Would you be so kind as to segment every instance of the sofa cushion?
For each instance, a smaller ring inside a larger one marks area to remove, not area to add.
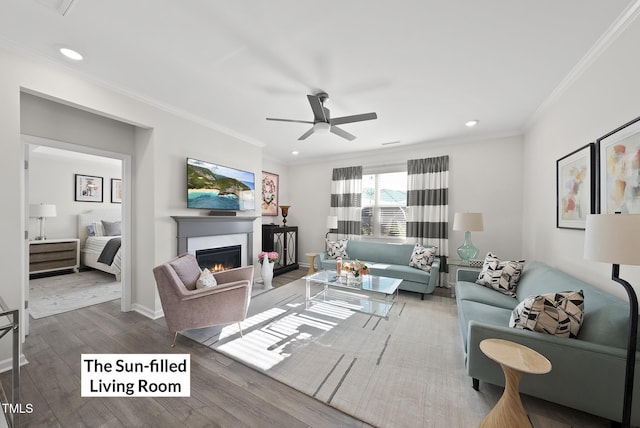
[[[409,263],[409,266],[429,272],[431,270],[431,266],[434,260],[436,251],[436,247],[424,247],[422,244],[416,243],[413,250]]]
[[[468,300],[458,301],[458,309],[459,319],[463,343],[466,349],[468,341],[468,325],[471,320],[483,323],[499,326],[506,326],[509,321],[512,310]]]
[[[486,257],[481,271],[476,282],[481,285],[488,287],[512,297],[516,297],[516,287],[524,266],[525,260],[515,261],[502,261],[496,256],[489,252]]]
[[[513,310],[509,323],[510,327],[550,334],[557,336],[575,338],[578,334],[583,320],[584,304],[583,290],[531,296],[526,298]]]
[[[517,306],[518,302],[513,298],[505,294],[500,293],[490,288],[485,287],[472,282],[458,281],[456,284],[455,292],[458,300],[469,300],[510,310],[512,310]]]
[[[176,273],[179,278],[187,289],[194,290],[196,286],[196,283],[201,273],[201,271],[195,257],[190,255],[184,255],[173,260],[169,263]]]
[[[217,282],[211,271],[205,267],[202,271],[196,283],[196,287],[197,289],[213,287],[217,285]]]
[[[327,255],[332,259],[342,258],[345,259],[349,257],[347,253],[347,246],[349,241],[345,239],[341,240],[335,241],[326,240],[327,251]]]
[[[367,263],[370,270],[370,274],[379,276],[383,276],[402,279],[404,280],[423,283],[429,281],[429,273],[422,270],[416,269],[408,266],[379,263]]]

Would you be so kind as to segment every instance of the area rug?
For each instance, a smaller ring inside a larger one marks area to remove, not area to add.
[[[115,276],[102,272],[94,270],[83,272],[32,279],[29,282],[29,303],[30,315],[36,319],[58,314],[117,299],[121,297],[121,283],[115,280]]]
[[[472,394],[464,368],[454,300],[431,295],[422,302],[417,294],[401,292],[387,319],[355,311],[356,307],[336,306],[339,302],[314,302],[306,309],[304,299],[304,279],[269,291],[252,298],[248,317],[242,324],[244,336],[240,336],[237,324],[224,327],[189,330],[184,335],[374,426],[395,427],[438,426],[435,421],[442,420],[442,412],[455,412],[457,408],[469,406],[467,400]]]

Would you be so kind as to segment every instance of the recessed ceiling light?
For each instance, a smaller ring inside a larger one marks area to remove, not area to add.
[[[73,60],[77,61],[81,61],[84,57],[79,53],[78,52],[68,48],[60,48],[60,52],[66,57]]]
[[[479,122],[479,120],[471,120],[467,122],[464,124],[468,127],[472,127],[476,126]]]
[[[295,150],[291,152],[292,155],[297,156],[299,153],[299,151],[295,151]]]

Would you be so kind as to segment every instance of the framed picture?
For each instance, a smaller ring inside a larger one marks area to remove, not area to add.
[[[262,192],[261,196],[262,216],[278,216],[278,203],[279,181],[279,175],[264,171],[262,173]]]
[[[620,127],[597,140],[597,149],[599,157],[598,204],[599,212],[603,214],[619,213],[640,213],[640,116]]]
[[[120,179],[111,179],[111,203],[122,203],[122,180]]]
[[[593,213],[595,208],[595,143],[590,143],[557,160],[557,228],[580,229],[585,229],[587,215]]]
[[[103,202],[103,177],[75,174],[75,201],[88,202]]]

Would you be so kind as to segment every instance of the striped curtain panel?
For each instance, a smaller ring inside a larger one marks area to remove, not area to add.
[[[356,167],[337,168],[333,169],[331,188],[331,197],[330,214],[338,217],[338,234],[348,235],[361,235],[361,208],[362,186],[362,166],[354,166]]]
[[[448,193],[449,159],[448,155],[432,158],[409,160],[407,164],[408,177],[407,208],[408,212],[407,229],[407,238],[417,238],[417,242],[426,245],[434,245],[438,247],[438,254],[441,259],[441,266],[440,271],[444,273],[448,272],[447,262],[448,250]],[[446,281],[440,281],[441,285]]]

